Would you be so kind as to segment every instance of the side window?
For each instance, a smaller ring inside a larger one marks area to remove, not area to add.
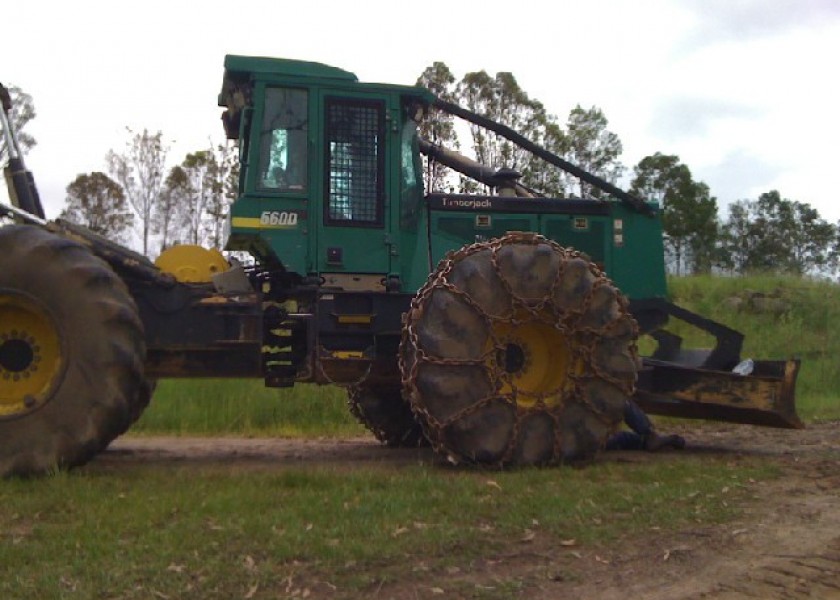
[[[402,180],[401,185],[400,208],[400,226],[405,229],[413,229],[417,227],[419,207],[423,191],[421,174],[422,170],[417,141],[417,125],[412,119],[406,118],[402,129],[400,155]]]
[[[384,108],[382,103],[376,102],[328,98],[326,105],[327,197],[325,220],[330,225],[348,225],[379,226],[383,224],[384,160]]]
[[[260,150],[258,187],[265,190],[288,191],[305,191],[307,184],[307,165],[308,93],[304,90],[281,88],[267,88],[265,94],[265,106],[260,137]]]

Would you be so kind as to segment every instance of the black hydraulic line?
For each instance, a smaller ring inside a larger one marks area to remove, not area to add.
[[[512,129],[499,123],[470,111],[456,104],[437,98],[433,101],[432,106],[452,115],[457,116],[496,133],[555,166],[617,198],[637,211],[650,216],[654,215],[655,211],[644,201],[601,178],[578,167],[534,143]]]
[[[523,196],[532,196],[536,195],[529,189],[514,180],[509,179],[495,170],[445,148],[436,145],[420,137],[419,142],[419,149],[421,153],[438,162],[477,181],[493,188],[505,183],[512,186],[519,193]]]
[[[495,169],[469,161],[460,161],[452,160],[449,154],[445,149],[425,139],[419,138],[419,145],[420,152],[428,157],[478,181],[487,185],[495,185],[494,177],[496,173]]]
[[[27,170],[21,158],[9,158],[6,172],[18,203],[21,209],[40,218],[45,218],[45,214],[40,199],[34,180],[32,173]]]

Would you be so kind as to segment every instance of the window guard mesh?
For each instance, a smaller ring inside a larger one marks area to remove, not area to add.
[[[380,106],[343,100],[332,100],[327,103],[328,194],[327,220],[356,224],[377,224],[381,222],[382,175],[381,136],[382,110]]]

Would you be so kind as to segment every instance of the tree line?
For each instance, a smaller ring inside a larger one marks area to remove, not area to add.
[[[704,182],[695,180],[690,170],[676,155],[656,152],[638,161],[630,176],[630,191],[643,199],[655,201],[661,206],[667,264],[673,273],[777,271],[799,273],[835,273],[840,265],[840,224],[829,223],[809,204],[784,198],[776,190],[732,203],[725,219],[720,217],[717,200]],[[66,187],[65,206],[60,216],[119,242],[128,243],[134,232],[141,241],[142,253],[149,255],[181,242],[221,247],[225,220],[238,189],[238,162],[235,149],[225,143],[188,153],[177,166],[167,167],[169,149],[161,132],[144,131],[128,131],[128,140],[123,150],[107,152],[104,170],[81,174]],[[458,80],[444,62],[434,62],[416,80],[439,97],[508,126],[561,157],[616,185],[628,169],[620,162],[623,149],[619,136],[608,129],[608,118],[599,107],[574,106],[564,123],[521,87],[512,73],[469,72]],[[521,173],[520,183],[538,194],[555,198],[573,197],[600,199],[604,192],[561,171],[492,132],[470,124],[464,144],[452,116],[435,112],[420,125],[421,137],[454,150],[466,149],[477,161],[494,169],[509,168]],[[423,159],[426,191],[457,191],[467,193],[486,191],[481,184],[454,173],[439,163]],[[10,87],[16,108],[12,116],[23,149],[34,147],[36,141],[22,129],[36,115],[32,98],[18,88]],[[6,150],[0,145],[0,162]]]
[[[187,154],[179,164],[167,169],[166,162],[169,150],[160,131],[152,133],[145,129],[141,132],[129,131],[126,145],[122,152],[109,151],[106,156],[107,174],[99,171],[80,175],[68,185],[65,206],[59,217],[87,226],[92,231],[126,244],[134,228],[141,241],[143,255],[162,250],[177,244],[191,244],[218,247],[223,245],[223,227],[230,205],[236,197],[238,186],[238,162],[234,148],[227,144],[220,144]]]

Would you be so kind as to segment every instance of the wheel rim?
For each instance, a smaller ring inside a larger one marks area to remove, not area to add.
[[[515,401],[518,406],[529,408],[541,403],[548,407],[557,406],[563,402],[564,394],[570,391],[574,386],[573,375],[581,369],[580,360],[575,360],[569,346],[567,336],[553,325],[552,320],[547,310],[536,317],[528,314],[518,315],[513,324],[503,322],[496,325],[493,332],[495,351],[491,356],[488,366],[500,380],[499,392]]]
[[[14,293],[0,292],[0,418],[12,418],[27,414],[45,405],[61,374],[63,365],[59,333],[54,320],[38,301],[31,297]]]

